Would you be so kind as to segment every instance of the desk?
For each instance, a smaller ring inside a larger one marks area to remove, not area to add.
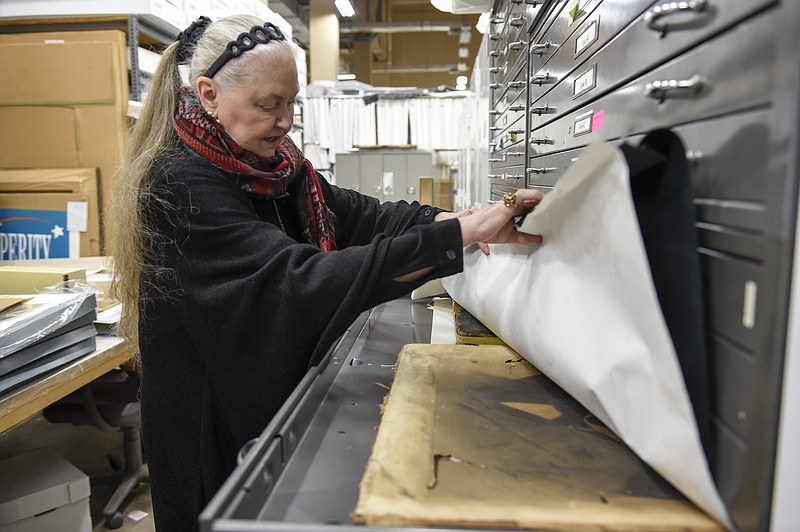
[[[95,351],[24,385],[4,395],[0,395],[0,434],[6,430],[125,362],[130,358],[131,354],[124,344],[124,339],[114,336],[98,336]],[[110,266],[110,257],[79,257],[81,258],[4,261],[2,265],[25,266],[33,265],[59,267],[64,266],[86,268],[88,278],[93,270]]]
[[[0,396],[0,434],[34,414],[125,362],[131,355],[122,338],[113,336],[97,336],[97,350],[76,360],[22,386],[5,395]]]

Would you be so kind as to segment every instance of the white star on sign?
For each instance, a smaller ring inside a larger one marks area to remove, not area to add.
[[[64,235],[64,228],[59,226],[60,225],[54,225],[54,228],[49,232],[53,233],[54,238],[58,238]]]

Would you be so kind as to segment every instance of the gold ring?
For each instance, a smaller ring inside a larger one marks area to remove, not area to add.
[[[504,194],[503,198],[503,202],[506,207],[512,208],[516,208],[517,206],[515,193],[514,193],[509,192]]]

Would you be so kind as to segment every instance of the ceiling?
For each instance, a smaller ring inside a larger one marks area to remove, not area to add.
[[[350,0],[357,14],[350,19],[340,19],[340,72],[356,72],[359,81],[375,86],[428,88],[443,86],[454,86],[457,74],[469,77],[482,36],[475,28],[479,14],[457,14],[445,13],[432,6],[429,0]],[[268,6],[292,24],[294,40],[309,51],[309,0],[269,0]],[[487,0],[468,0],[473,5]]]

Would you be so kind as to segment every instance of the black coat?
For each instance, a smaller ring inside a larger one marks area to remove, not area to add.
[[[141,401],[144,445],[150,469],[153,508],[159,532],[196,530],[198,514],[234,468],[236,453],[245,442],[258,436],[307,371],[321,357],[362,311],[406,294],[429,279],[458,273],[463,267],[460,227],[456,220],[431,223],[438,210],[413,202],[380,203],[377,199],[331,185],[320,177],[324,199],[336,216],[337,251],[321,252],[317,247],[301,241],[296,205],[303,205],[304,176],[278,201],[250,199],[238,186],[234,179],[202,158],[186,153],[157,160],[151,173],[153,192],[147,211],[147,220],[159,237],[147,244],[161,256],[167,273],[144,276],[139,332],[142,368]],[[398,283],[391,279],[431,265],[435,273],[414,283]],[[285,235],[277,222],[276,205],[286,229]]]

